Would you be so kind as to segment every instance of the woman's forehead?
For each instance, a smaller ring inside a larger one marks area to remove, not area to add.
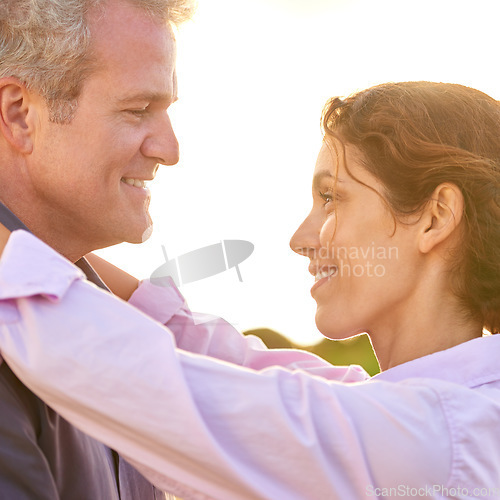
[[[366,166],[363,153],[355,146],[351,144],[344,144],[334,138],[333,140],[324,141],[320,150],[314,171],[313,178],[313,189],[317,189],[322,185],[326,184],[330,186],[335,185],[336,188],[362,186],[368,186],[382,192],[383,187],[381,181],[366,169]]]
[[[349,169],[356,168],[360,163],[359,154],[357,154],[357,150],[354,146],[341,144],[338,140],[332,143],[332,141],[324,141],[317,158],[314,174],[314,178],[318,177],[320,180],[330,176],[332,178],[327,180],[343,182],[348,176],[346,172],[345,163],[347,162]]]

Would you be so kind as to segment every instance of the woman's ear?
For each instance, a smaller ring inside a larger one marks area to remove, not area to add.
[[[451,245],[451,241],[452,236],[457,234],[456,231],[463,217],[464,205],[464,200],[462,192],[455,184],[449,183],[441,183],[434,191],[425,207],[421,218],[418,223],[421,228],[419,235],[419,250],[424,253],[428,253],[438,245],[448,240]]]
[[[36,109],[32,94],[26,87],[15,78],[5,78],[0,80],[0,131],[8,143],[14,148],[21,153],[28,154],[32,152],[34,127],[33,115],[36,113]]]

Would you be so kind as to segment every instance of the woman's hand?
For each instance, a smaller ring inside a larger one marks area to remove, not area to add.
[[[85,256],[85,257],[111,291],[115,295],[127,301],[139,285],[139,280],[94,254],[90,253]]]

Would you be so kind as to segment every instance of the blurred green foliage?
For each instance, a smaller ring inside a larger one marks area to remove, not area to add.
[[[324,339],[318,343],[305,346],[295,344],[281,334],[271,329],[262,328],[245,331],[245,335],[251,334],[261,338],[268,348],[296,348],[306,350],[316,354],[334,365],[344,365],[357,364],[363,367],[372,376],[380,371],[378,363],[367,335],[361,335],[345,340],[336,340]]]

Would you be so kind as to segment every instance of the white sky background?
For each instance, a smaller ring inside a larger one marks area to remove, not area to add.
[[[244,282],[239,282],[235,269],[180,288],[193,310],[220,315],[242,330],[260,327],[272,328],[303,345],[321,339],[314,322],[315,304],[309,292],[314,280],[307,271],[308,260],[292,253],[287,244],[291,235],[310,210],[312,173],[321,142],[319,123],[322,106],[330,96],[347,95],[356,90],[387,81],[422,80],[447,81],[473,86],[500,100],[500,31],[498,27],[500,0],[201,0],[194,20],[180,27],[178,37],[179,102],[173,105],[171,114],[181,147],[181,162],[175,167],[162,167],[152,187],[151,213],[156,225],[152,239],[140,246],[123,244],[97,253],[141,279],[147,277],[164,262],[161,245],[165,245],[170,259],[225,239],[249,240],[256,246],[253,255],[239,266]]]

